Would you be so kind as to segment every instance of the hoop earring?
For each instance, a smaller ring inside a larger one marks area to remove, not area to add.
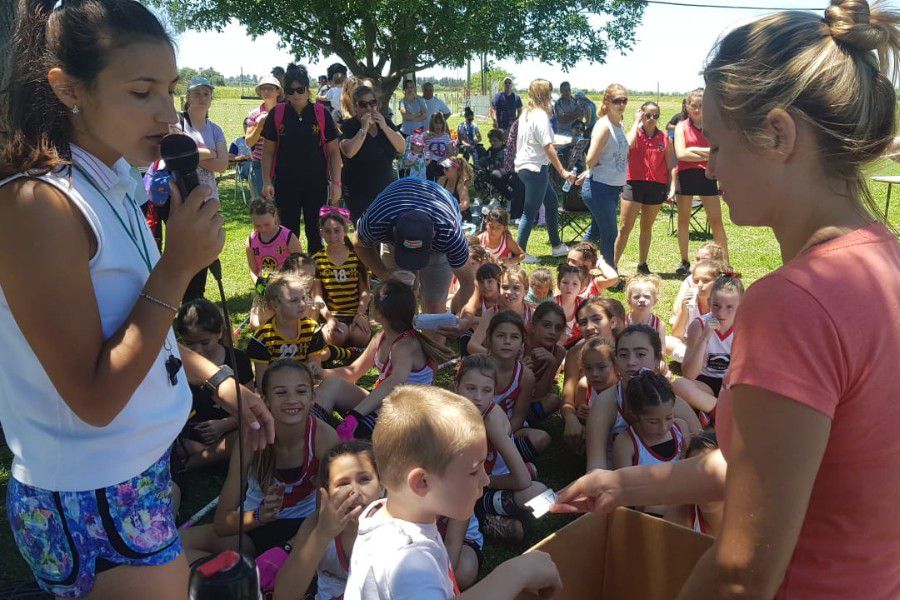
[[[72,114],[77,115],[80,113],[80,108],[77,106],[79,105],[73,105],[73,107],[71,109]]]

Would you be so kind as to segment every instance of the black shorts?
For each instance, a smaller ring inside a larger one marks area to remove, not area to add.
[[[283,546],[289,542],[295,535],[305,519],[301,518],[284,518],[264,524],[252,530],[246,531],[246,535],[251,539],[254,545],[255,553],[256,557],[268,550],[277,546]]]
[[[717,180],[706,178],[705,169],[689,169],[678,173],[679,194],[687,196],[719,196]]]
[[[667,188],[666,184],[656,182],[636,180],[630,180],[626,183],[631,187],[632,192],[632,196],[631,200],[645,205],[660,205],[665,201],[667,194]]]
[[[697,380],[704,383],[709,386],[712,390],[714,395],[718,397],[720,391],[723,383],[723,378],[712,377],[702,374],[697,376]]]

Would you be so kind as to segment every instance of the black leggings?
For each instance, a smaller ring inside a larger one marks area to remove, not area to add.
[[[323,248],[322,241],[319,232],[319,210],[325,205],[328,188],[328,181],[324,178],[320,180],[308,181],[275,180],[275,203],[277,207],[281,224],[289,228],[299,239],[299,225],[302,212],[307,243],[304,249],[310,256]]]

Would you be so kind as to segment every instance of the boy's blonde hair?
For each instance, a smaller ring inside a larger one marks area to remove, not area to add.
[[[394,490],[402,487],[410,470],[419,467],[439,477],[443,476],[452,460],[466,447],[478,440],[486,440],[486,433],[481,415],[471,401],[447,390],[430,386],[404,385],[396,388],[385,399],[372,437],[377,468],[381,481],[387,490]]]
[[[547,286],[551,295],[554,291],[554,277],[552,272],[549,268],[541,267],[536,269],[531,273],[530,280],[530,286],[533,287],[534,285]]]
[[[659,275],[651,274],[649,275],[638,275],[631,278],[626,286],[625,293],[626,300],[630,298],[633,289],[640,285],[649,285],[655,299],[659,299],[659,292],[662,281]]]
[[[263,296],[263,305],[270,310],[274,310],[280,300],[280,290],[295,284],[309,293],[312,285],[312,279],[306,276],[294,273],[285,272],[273,275],[267,282]]]

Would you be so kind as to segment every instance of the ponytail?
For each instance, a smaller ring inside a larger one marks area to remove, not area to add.
[[[0,159],[0,179],[21,172],[44,174],[71,160],[72,121],[68,110],[52,89],[47,78],[48,71],[59,66],[70,76],[89,86],[107,66],[112,51],[136,42],[148,40],[163,40],[172,45],[171,39],[157,18],[145,7],[135,0],[70,0],[54,10],[55,0],[19,0],[17,17],[8,52],[9,75],[3,90],[3,121],[9,132]]]

